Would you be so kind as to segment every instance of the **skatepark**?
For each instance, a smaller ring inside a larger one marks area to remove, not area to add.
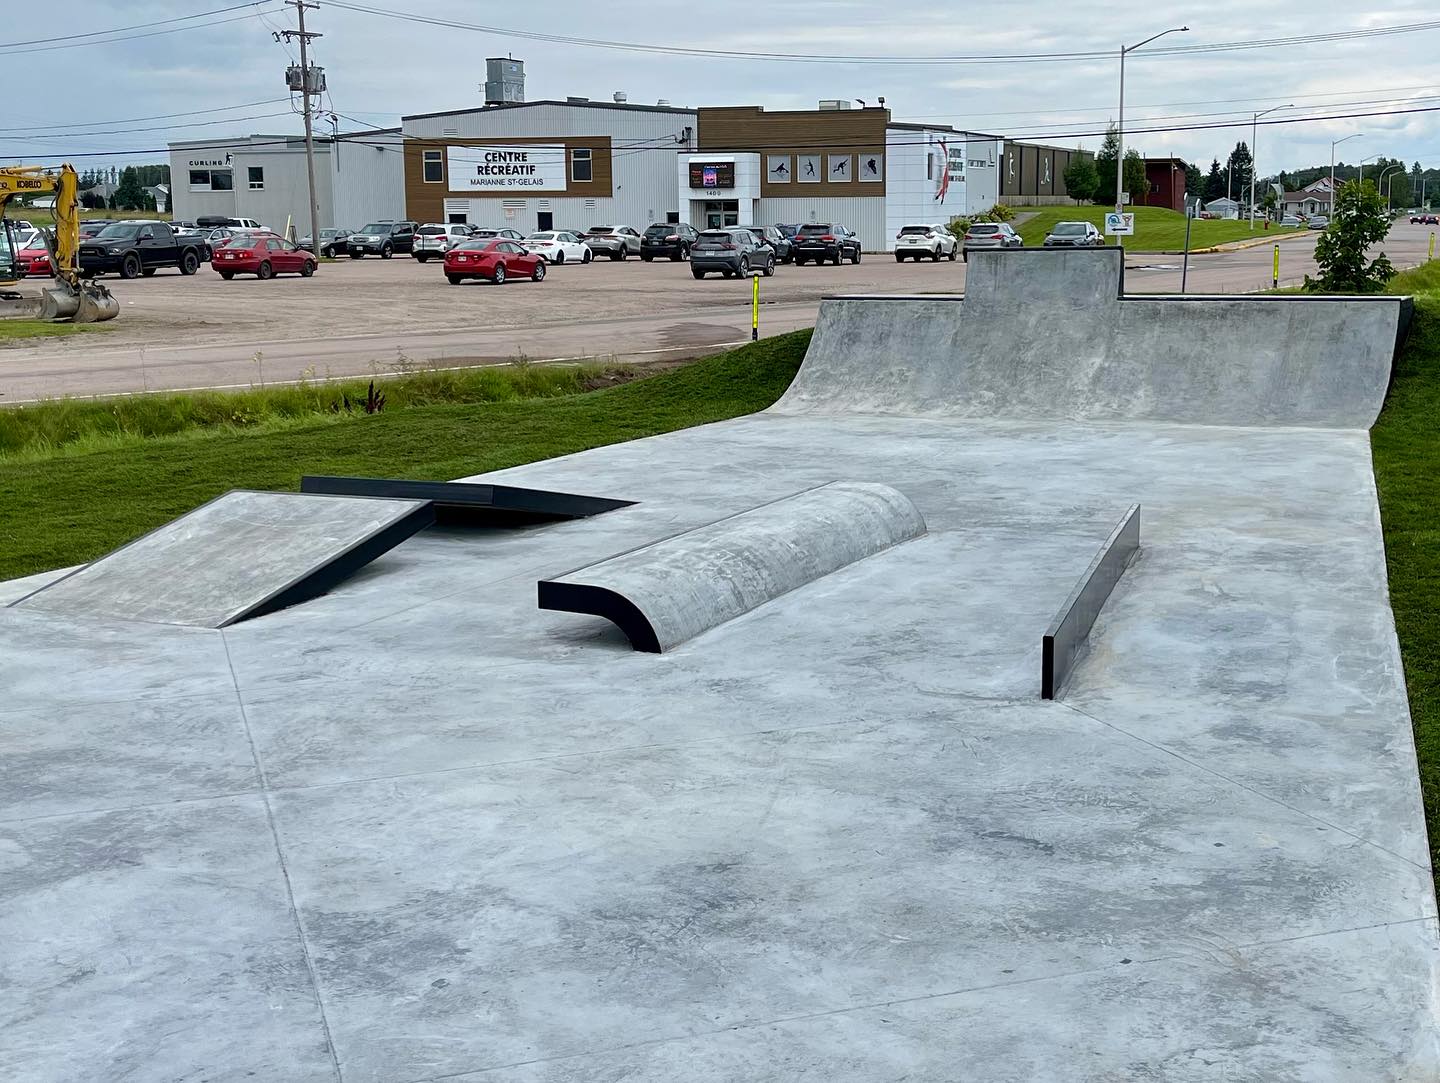
[[[1403,297],[1144,297],[1124,293],[1120,250],[976,252],[964,295],[825,299],[808,356],[789,391],[767,412],[434,486],[308,478],[302,494],[232,493],[92,564],[0,584],[0,738],[0,998],[13,1022],[0,1042],[0,1073],[11,1079],[541,1080],[1426,1080],[1438,1075],[1435,898],[1368,441],[1410,313]]]

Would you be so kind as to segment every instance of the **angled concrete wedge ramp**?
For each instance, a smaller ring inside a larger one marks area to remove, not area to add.
[[[849,564],[925,534],[925,520],[906,496],[885,484],[832,482],[538,583],[539,608],[598,615],[621,627],[637,651],[659,653]]]
[[[11,604],[72,617],[92,617],[218,628],[275,611],[322,594],[371,561],[434,522],[434,506],[427,500],[400,500],[233,490]]]

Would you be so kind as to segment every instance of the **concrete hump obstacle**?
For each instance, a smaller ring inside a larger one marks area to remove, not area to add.
[[[539,606],[543,609],[596,615],[612,621],[626,634],[635,650],[660,653],[834,571],[926,533],[925,520],[907,497],[887,485],[834,481],[538,583]]]
[[[1123,252],[1117,248],[1078,250],[981,251],[970,254],[965,296],[838,296],[823,300],[812,341],[798,376],[771,412],[793,415],[867,414],[1020,420],[1135,421],[1231,426],[1368,429],[1377,417],[1389,384],[1395,352],[1410,318],[1411,300],[1399,297],[1239,296],[1123,296]]]
[[[290,606],[322,594],[377,557],[434,522],[434,509],[430,501],[327,496],[235,490],[223,495],[94,562],[14,602],[13,606],[78,618],[110,618],[211,628],[219,628]]]
[[[1088,640],[1089,632],[1108,598],[1140,548],[1140,504],[1134,504],[1126,512],[1103,544],[1042,636],[1041,696],[1045,699],[1057,699]]]

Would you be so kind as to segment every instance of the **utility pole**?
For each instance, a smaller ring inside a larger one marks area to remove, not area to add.
[[[279,33],[288,41],[294,38],[299,39],[300,59],[298,83],[293,65],[286,76],[291,90],[299,89],[303,96],[303,112],[308,183],[309,214],[311,229],[310,235],[317,262],[320,254],[320,236],[317,192],[315,172],[311,97],[324,91],[323,69],[314,69],[308,60],[308,45],[311,39],[321,37],[320,33],[305,31],[305,10],[318,9],[319,5],[305,0],[285,0],[285,5],[293,7],[297,10],[298,30],[283,30]]]

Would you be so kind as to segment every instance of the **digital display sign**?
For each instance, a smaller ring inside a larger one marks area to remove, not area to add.
[[[709,162],[691,161],[689,165],[689,184],[692,189],[731,188],[735,187],[735,162]]]

